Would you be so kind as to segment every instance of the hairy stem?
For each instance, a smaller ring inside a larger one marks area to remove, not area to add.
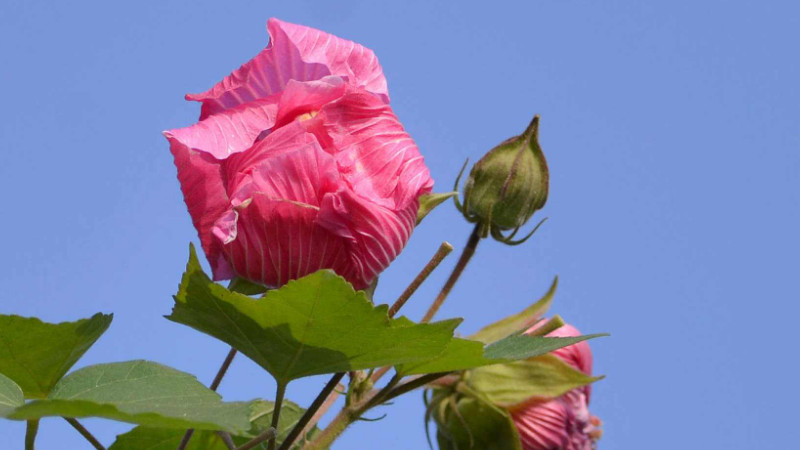
[[[472,257],[481,238],[480,233],[480,224],[477,224],[473,230],[469,238],[455,267],[433,303],[430,307],[421,321],[423,323],[429,322],[438,311],[463,272]]]
[[[328,426],[309,443],[302,450],[326,449],[346,430],[348,426],[364,415],[368,410],[385,402],[392,391],[402,378],[401,376],[395,375],[382,389],[358,403],[353,405],[347,406],[341,410]]]
[[[323,431],[316,435],[312,441],[301,448],[304,450],[320,450],[329,448],[332,443],[344,432],[349,425],[355,421],[358,417],[356,411],[358,406],[348,406],[339,411],[331,422]]]
[[[63,418],[86,439],[95,449],[100,450],[106,450],[104,446],[81,424],[77,420],[73,418],[67,418]]]

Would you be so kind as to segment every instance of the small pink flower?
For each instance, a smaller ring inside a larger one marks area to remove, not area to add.
[[[184,198],[216,280],[241,276],[268,286],[279,286],[320,269],[333,269],[359,289],[365,288],[400,253],[414,228],[420,195],[430,192],[433,182],[417,147],[391,109],[385,78],[373,52],[355,43],[309,28],[269,19],[270,46],[205,93],[187,95],[187,99],[202,102],[200,121],[192,126],[165,132],[176,164]]]
[[[590,385],[571,390],[558,398],[547,401],[539,401],[533,400],[512,412],[512,417],[521,439],[523,450],[592,450],[601,435],[600,420],[589,413],[588,407],[590,392]],[[554,351],[553,355],[588,375],[592,374],[592,354],[587,342],[583,341]],[[546,335],[552,337],[562,337],[579,336],[580,332],[572,326],[567,324]],[[530,329],[525,333],[530,333],[544,323],[544,320]]]

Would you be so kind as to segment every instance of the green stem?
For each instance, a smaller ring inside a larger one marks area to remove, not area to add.
[[[34,420],[28,420],[27,422],[25,440],[25,450],[34,450],[35,448],[34,444],[36,436],[38,431],[39,425],[39,418]]]
[[[463,272],[472,257],[481,238],[480,231],[481,225],[477,224],[473,230],[467,242],[457,263],[448,279],[433,303],[421,321],[423,323],[429,322],[438,311]]]
[[[286,384],[282,383],[278,383],[276,393],[276,397],[274,403],[273,413],[271,427],[276,430],[278,429],[278,425],[283,401],[285,394]],[[276,444],[276,438],[274,435],[269,441],[268,450],[275,450]]]

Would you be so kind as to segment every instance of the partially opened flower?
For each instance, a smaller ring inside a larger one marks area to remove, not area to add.
[[[184,197],[216,280],[240,276],[272,287],[321,269],[333,269],[359,289],[365,288],[400,252],[413,232],[420,195],[431,192],[432,180],[417,147],[391,109],[385,78],[373,52],[355,43],[309,28],[270,19],[267,26],[272,40],[267,48],[205,93],[186,96],[202,103],[200,121],[192,126],[165,132],[174,156]]]
[[[512,411],[511,416],[517,429],[524,450],[589,450],[595,448],[595,444],[602,434],[599,419],[591,415],[588,409],[590,393],[590,384],[572,390],[558,398],[542,401],[535,399]],[[587,342],[584,341],[553,351],[552,354],[573,367],[590,376],[592,372],[592,354]],[[579,336],[580,332],[572,326],[567,324],[546,335],[550,337],[564,337]],[[544,320],[527,331],[528,334],[537,329]]]

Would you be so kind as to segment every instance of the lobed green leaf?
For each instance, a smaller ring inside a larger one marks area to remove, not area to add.
[[[294,379],[312,375],[364,369],[407,363],[434,358],[444,350],[460,320],[456,319],[429,324],[416,324],[405,318],[389,319],[386,304],[374,308],[363,292],[355,292],[351,285],[331,271],[323,270],[293,281],[257,300],[231,291],[211,281],[202,270],[193,247],[178,293],[174,296],[175,305],[168,319],[186,325],[224,341],[246,355],[274,376],[277,381],[284,384]]]
[[[112,321],[113,316],[98,313],[90,318],[71,322],[65,322],[56,324],[44,322],[37,318],[28,318],[12,315],[0,315],[0,372],[15,382],[23,391],[26,398],[45,398],[56,384],[107,329]]]
[[[233,433],[245,433],[251,428],[249,404],[242,402],[225,403],[218,394],[204,386],[193,376],[153,362],[143,361],[124,362],[95,365],[81,369],[63,378],[54,388],[47,399],[33,401],[16,409],[7,416],[12,419],[29,420],[50,416],[79,417],[99,417],[126,422],[162,427],[185,429],[190,428],[227,431]]]

